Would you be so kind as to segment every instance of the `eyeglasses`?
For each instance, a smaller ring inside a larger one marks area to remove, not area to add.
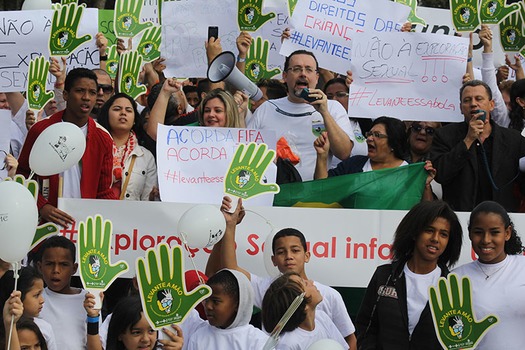
[[[331,100],[335,98],[344,98],[349,96],[349,93],[343,91],[339,91],[334,94],[327,94],[327,98]]]
[[[309,74],[312,74],[318,71],[313,67],[308,66],[304,67],[300,66],[294,66],[289,68],[288,67],[288,71],[292,71],[295,74],[300,74],[304,71]]]
[[[365,133],[366,138],[372,137],[377,138],[388,138],[388,136],[377,131],[372,132],[370,131],[369,131]]]
[[[430,136],[433,136],[435,129],[431,127],[427,127],[423,128],[424,127],[420,124],[415,123],[411,125],[411,129],[415,132],[418,133],[422,130],[424,129],[426,134]]]
[[[109,94],[113,93],[114,89],[112,85],[108,84],[98,84],[97,90],[98,92],[101,88],[102,89],[104,94]]]

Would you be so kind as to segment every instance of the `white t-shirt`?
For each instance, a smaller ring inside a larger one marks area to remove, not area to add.
[[[81,198],[81,192],[80,188],[81,174],[82,171],[80,165],[80,160],[70,168],[62,173],[63,179],[63,198]],[[80,128],[84,135],[84,137],[87,137],[88,124],[87,123]]]
[[[321,311],[329,316],[343,337],[353,334],[355,332],[355,328],[349,316],[343,300],[340,294],[335,289],[315,281],[314,284],[317,288],[323,297],[323,301],[316,307],[316,312]],[[271,277],[265,278],[252,274],[251,275],[251,283],[254,290],[254,305],[261,308],[264,295],[271,284],[275,279]]]
[[[54,333],[51,324],[44,320],[39,318],[34,318],[34,322],[36,323],[44,337],[46,342],[47,348],[49,350],[58,350]]]
[[[85,291],[82,290],[79,294],[62,294],[52,291],[46,287],[43,293],[45,301],[44,305],[39,317],[51,324],[55,337],[58,349],[85,349],[87,340],[86,312],[83,306],[85,295]]]
[[[316,158],[316,153],[313,143],[315,140],[324,129],[324,120],[320,113],[316,111],[314,107],[306,103],[294,103],[289,101],[287,97],[264,102],[255,112],[252,118],[247,121],[247,127],[256,129],[267,130],[275,130],[277,140],[284,136],[291,148],[300,157],[300,161],[296,167],[301,176],[303,181],[312,180],[315,168]],[[341,104],[337,101],[328,100],[328,109],[330,114],[336,122],[349,137],[355,143],[355,137],[351,127],[350,121],[345,110]],[[332,160],[332,156],[330,154],[327,166],[331,164]]]
[[[373,171],[370,159],[368,159],[366,163],[364,165],[362,171],[365,172]],[[404,161],[398,166],[405,166],[409,164],[405,161]]]
[[[327,314],[320,310],[316,309],[315,322],[315,330],[309,331],[299,328],[297,328],[291,332],[281,333],[280,338],[276,347],[276,350],[303,350],[308,349],[309,346],[319,340],[324,339],[331,339],[336,341],[342,345],[344,349],[348,349],[348,345],[345,340],[339,332],[330,318]]]
[[[407,305],[408,317],[408,324],[409,334],[412,334],[419,321],[421,314],[429,299],[428,293],[428,289],[431,285],[435,286],[437,283],[441,275],[441,268],[437,266],[433,271],[427,274],[417,274],[411,271],[405,263],[404,269],[406,284]]]
[[[193,332],[189,333],[184,333],[185,344],[188,344],[184,348],[188,350],[205,350],[220,349],[235,350],[262,349],[268,338],[260,329],[256,328],[249,324],[229,329],[222,329],[212,326],[207,322],[205,322]]]
[[[502,262],[495,264],[485,264],[475,261],[461,266],[452,271],[460,277],[467,276],[471,279],[472,301],[476,321],[481,321],[489,315],[494,315],[498,317],[499,322],[490,328],[476,348],[478,350],[492,350],[496,349],[515,350],[523,350],[525,342],[525,256],[509,255]]]

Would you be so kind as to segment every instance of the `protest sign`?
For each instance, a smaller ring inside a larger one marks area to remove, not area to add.
[[[4,161],[7,154],[10,153],[10,143],[11,135],[10,131],[11,119],[11,115],[10,110],[0,110],[0,170],[0,180],[3,180],[7,175],[7,169],[4,168]]]
[[[406,20],[411,8],[407,6],[385,0],[372,1],[362,0],[349,0],[336,2],[328,0],[299,0],[293,13],[291,24],[293,28],[290,38],[283,43],[280,53],[287,56],[296,50],[301,49],[312,51],[322,67],[344,75],[349,68],[349,62],[352,56],[351,51],[351,42],[355,34],[359,32],[382,32],[399,31]]]
[[[276,145],[275,135],[273,131],[261,131],[250,129],[229,128],[166,126],[159,124],[157,142],[157,159],[160,193],[163,201],[191,203],[207,203],[214,204],[222,197],[224,189],[224,179],[230,163],[234,157],[238,144],[251,142]],[[254,205],[272,205],[273,195],[265,195],[245,201]],[[263,178],[263,182],[275,183],[276,167],[272,162]]]
[[[104,35],[108,41],[108,47],[113,45],[117,43],[117,39],[114,30],[114,23],[113,25],[114,17],[114,10],[109,10],[103,9],[105,10],[99,10],[98,16],[99,22],[98,27],[98,31]]]
[[[40,10],[38,11],[0,11],[0,92],[6,92],[25,91],[27,87],[27,80],[30,60],[40,56],[50,57],[48,44],[52,25],[53,10]],[[76,67],[95,68],[99,67],[99,55],[95,40],[91,40],[83,44],[70,54],[67,60],[67,67],[68,71]],[[86,9],[83,13],[78,32],[90,35],[95,38],[98,28],[98,9]],[[52,89],[54,80],[51,75],[48,79],[47,88]]]
[[[376,117],[380,115],[394,116],[402,120],[427,120],[453,122],[463,120],[459,108],[458,92],[461,86],[467,59],[469,41],[464,38],[436,34],[404,33],[375,33],[371,31],[354,35],[352,60],[354,83],[350,86],[349,109],[353,115]]]

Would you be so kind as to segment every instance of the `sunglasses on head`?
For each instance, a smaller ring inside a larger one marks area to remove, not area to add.
[[[430,136],[434,135],[435,129],[431,127],[427,127],[423,128],[424,127],[420,124],[418,124],[416,123],[411,125],[411,128],[414,132],[418,133],[422,130],[424,129],[426,134],[427,134]]]
[[[114,89],[112,85],[108,84],[98,84],[98,90],[102,89],[105,94],[109,94],[113,93]]]

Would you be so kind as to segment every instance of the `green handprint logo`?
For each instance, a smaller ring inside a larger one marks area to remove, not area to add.
[[[41,242],[49,237],[58,234],[59,230],[56,224],[52,223],[46,223],[41,225],[37,226],[35,235],[31,244],[30,249],[31,250],[41,243]],[[38,185],[37,181],[33,180],[28,180],[22,175],[16,174],[14,179],[6,178],[5,181],[14,181],[22,185],[28,189],[34,197],[36,202],[38,195]]]
[[[522,22],[519,13],[515,12],[508,16],[501,22],[499,26],[500,30],[500,40],[504,51],[509,52],[518,52],[524,48],[525,42],[525,38],[522,32]]]
[[[80,276],[83,284],[86,289],[106,290],[117,277],[128,270],[128,264],[124,261],[120,261],[115,264],[111,264],[110,259],[110,247],[112,232],[112,223],[108,220],[103,220],[102,216],[96,214],[95,218],[88,217],[85,223],[80,221],[79,228],[79,236],[78,251],[80,266]]]
[[[151,62],[160,57],[161,31],[161,26],[155,26],[148,29],[144,32],[140,42],[137,49],[140,54],[143,58],[144,62]]]
[[[61,0],[61,5],[66,5],[72,3],[78,4],[78,0]]]
[[[119,91],[127,94],[134,99],[143,94],[146,93],[147,88],[144,86],[138,86],[138,79],[140,71],[142,64],[142,56],[139,55],[138,51],[132,51],[123,53],[120,57],[120,62],[119,64],[121,68],[120,72]]]
[[[107,50],[106,71],[109,74],[112,79],[115,79],[116,77],[119,65],[119,55],[117,49],[117,45],[115,44],[107,48]]]
[[[226,193],[245,199],[250,198],[268,192],[278,193],[281,190],[277,184],[265,184],[261,183],[264,173],[275,156],[275,150],[267,150],[267,144],[261,144],[257,145],[253,142],[247,145],[246,153],[245,150],[246,145],[240,143],[225,177],[224,186]]]
[[[288,1],[288,6],[290,18],[292,15],[298,0],[288,0],[287,3]]]
[[[129,38],[133,37],[149,27],[153,26],[153,22],[140,23],[141,13],[144,1],[142,0],[117,0],[115,4],[114,25],[114,29],[115,35],[119,38]]]
[[[146,316],[150,323],[154,328],[159,329],[166,325],[173,324],[177,324],[183,322],[187,314],[200,302],[211,294],[211,288],[206,285],[202,285],[187,293],[183,275],[183,267],[182,250],[180,246],[176,246],[171,249],[171,259],[170,256],[170,248],[165,242],[154,248],[147,249],[146,258],[138,258],[136,262],[136,267],[138,283],[143,306]]]
[[[268,21],[275,17],[275,13],[272,12],[262,16],[262,6],[263,0],[238,0],[238,24],[241,31],[257,31],[261,27]]]
[[[80,38],[77,38],[77,32],[85,6],[85,4],[77,5],[76,2],[72,2],[66,5],[55,4],[52,24],[52,28],[50,33],[49,48],[52,56],[67,56],[85,42],[92,39],[91,35],[86,35]]]
[[[46,85],[50,62],[45,57],[41,56],[30,61],[29,68],[29,72],[26,96],[28,101],[29,107],[31,110],[40,111],[48,101],[54,98],[54,91],[46,91]]]
[[[456,31],[461,32],[471,32],[475,30],[480,24],[478,8],[477,4],[478,0],[450,0],[450,4],[453,23]]]
[[[256,82],[261,79],[267,78],[271,78],[281,72],[279,68],[276,68],[271,71],[267,71],[267,66],[269,47],[269,41],[264,39],[264,44],[262,37],[257,37],[256,40],[252,39],[252,44],[248,53],[246,61],[245,70],[245,74],[248,78],[254,82]]]
[[[417,13],[417,1],[415,0],[395,0],[395,2],[403,4],[408,6],[412,9],[407,19],[410,22],[414,24],[420,24],[424,26],[426,25],[426,21],[418,16],[417,17],[416,11]]]
[[[470,281],[468,277],[463,277],[462,280],[461,296],[460,293],[457,274],[448,274],[448,280],[442,276],[438,281],[439,294],[438,298],[436,287],[431,286],[429,290],[430,296],[430,306],[433,317],[435,330],[439,340],[444,349],[470,349],[475,347],[483,337],[490,327],[494,326],[498,321],[496,316],[490,315],[480,322],[476,321],[473,313],[472,304],[472,297]]]
[[[505,0],[482,0],[480,7],[480,15],[481,23],[486,24],[498,24],[500,21],[511,13],[519,10],[519,4],[513,4],[509,6],[505,6]]]

